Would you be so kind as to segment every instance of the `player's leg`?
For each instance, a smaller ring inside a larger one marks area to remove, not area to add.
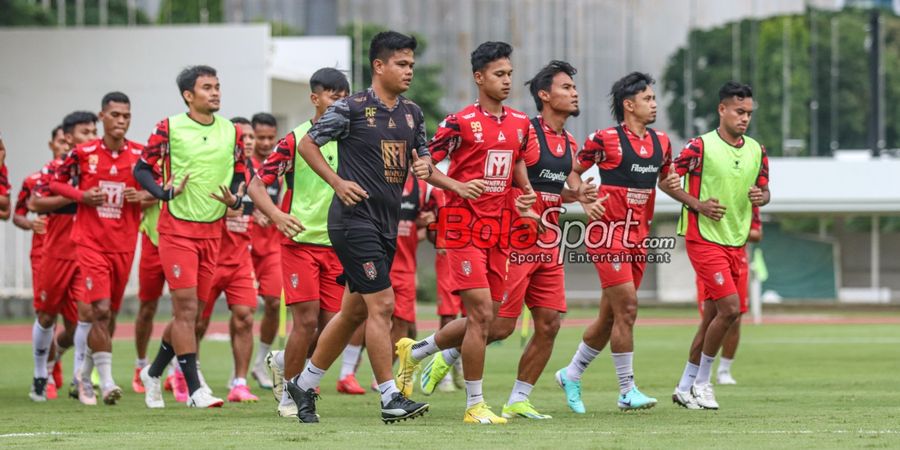
[[[139,286],[138,294],[139,306],[135,319],[135,344],[136,354],[135,371],[132,383],[133,390],[138,393],[144,393],[144,388],[140,378],[140,370],[148,365],[147,350],[152,332],[154,319],[165,282],[165,278],[159,258],[158,249],[146,235],[142,233],[141,250],[141,256],[139,262],[138,282]]]
[[[700,323],[691,344],[689,352],[689,357],[684,369],[681,377],[672,395],[673,403],[677,404],[688,409],[701,409],[692,393],[692,387],[699,371],[699,365],[701,357],[703,342],[708,328],[715,315],[715,309],[712,304],[712,300],[706,300],[702,309],[703,312]]]
[[[253,316],[255,312],[255,305],[234,304],[230,306],[231,312],[230,326],[232,331],[232,348],[235,372],[234,383],[227,400],[231,402],[256,402],[259,398],[251,393],[247,385],[247,374],[249,370],[251,356],[253,351]],[[250,298],[255,303],[256,298],[254,291]]]
[[[534,333],[524,349],[519,361],[516,380],[503,411],[503,416],[509,418],[518,416],[533,419],[551,419],[549,415],[539,413],[531,404],[529,398],[532,390],[551,356],[554,343],[559,330],[561,321],[559,311],[546,308],[537,307],[531,309],[532,319],[534,326]],[[514,330],[515,320],[505,319],[510,322]]]
[[[341,362],[341,369],[337,386],[337,392],[354,395],[361,395],[366,393],[365,389],[361,387],[355,375],[360,362],[365,338],[365,323],[363,323],[354,333],[350,341],[342,353]]]
[[[273,384],[271,376],[266,369],[265,364],[265,355],[267,355],[276,336],[279,325],[279,309],[281,300],[279,296],[262,295],[264,307],[263,316],[260,322],[260,333],[257,354],[253,366],[252,375],[262,389],[271,389]]]
[[[53,331],[56,320],[56,315],[40,311],[36,311],[36,318],[32,328],[32,339],[34,370],[32,385],[29,395],[32,401],[39,402],[43,402],[47,400],[46,388],[49,376],[48,367],[48,357],[53,339]]]
[[[731,385],[736,383],[731,373],[731,367],[734,360],[739,343],[740,337],[741,317],[739,316],[729,328],[723,340],[721,357],[717,371],[717,383],[720,385]]]

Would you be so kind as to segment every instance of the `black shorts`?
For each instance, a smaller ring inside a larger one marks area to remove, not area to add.
[[[375,293],[391,287],[390,272],[396,249],[396,238],[388,238],[374,230],[363,228],[353,228],[351,229],[329,229],[328,233],[334,250],[343,267],[343,274],[337,278],[337,283],[341,285],[347,285],[351,292],[357,292],[363,294]]]

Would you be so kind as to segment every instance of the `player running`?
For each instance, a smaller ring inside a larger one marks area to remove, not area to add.
[[[565,392],[568,405],[573,412],[583,414],[585,409],[581,396],[581,378],[588,366],[609,342],[619,386],[618,406],[622,411],[652,408],[658,401],[641,393],[634,381],[633,359],[634,353],[633,327],[637,314],[637,293],[645,271],[647,249],[642,244],[649,232],[654,210],[656,183],[667,175],[671,158],[671,144],[667,134],[648,127],[656,120],[657,106],[652,77],[645,73],[633,72],[614,83],[610,93],[612,111],[619,125],[592,133],[579,153],[577,172],[582,173],[597,164],[602,182],[598,201],[582,205],[591,220],[602,222],[605,226],[593,227],[588,239],[588,251],[593,257],[602,288],[599,315],[584,332],[582,340],[568,366],[556,372],[557,382]]]
[[[0,220],[7,220],[10,216],[11,212],[10,197],[11,185],[8,178],[8,170],[5,164],[6,152],[5,144],[3,143],[2,136],[0,136]]]
[[[738,285],[741,281],[742,261],[746,258],[745,245],[750,234],[753,207],[761,207],[769,202],[768,175],[768,161],[765,148],[755,140],[745,135],[754,109],[752,90],[749,85],[728,81],[719,91],[719,127],[690,141],[675,161],[674,182],[660,182],[660,189],[684,205],[678,227],[679,234],[684,236],[687,254],[706,291],[702,320],[691,346],[689,359],[672,397],[674,403],[689,409],[719,409],[710,378],[712,365],[728,330],[740,316],[740,302]],[[676,176],[686,176],[686,191],[678,185]]]
[[[160,377],[173,356],[177,357],[189,389],[188,407],[220,407],[224,402],[201,387],[197,366],[197,344],[195,330],[199,304],[209,300],[221,238],[221,222],[228,208],[239,209],[243,205],[239,195],[230,206],[222,205],[215,195],[236,194],[245,182],[244,154],[240,128],[215,113],[220,107],[220,85],[215,69],[207,66],[192,66],[183,70],[176,79],[180,95],[190,111],[169,117],[158,123],[135,169],[135,176],[142,186],[163,203],[158,224],[160,258],[173,301],[173,319],[166,327],[159,350],[152,364],[142,369],[141,378],[145,388],[145,402],[148,408],[164,408]],[[164,186],[154,182],[153,167],[162,160]]]

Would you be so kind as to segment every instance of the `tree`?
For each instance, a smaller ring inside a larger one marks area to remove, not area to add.
[[[224,19],[224,9],[223,0],[163,0],[159,12],[157,23],[162,24],[187,24],[210,23],[222,23]]]
[[[56,9],[44,10],[39,4],[26,0],[0,0],[0,26],[57,26],[57,20]],[[127,0],[108,0],[107,25],[129,25]],[[84,5],[84,25],[100,25],[100,14],[99,3],[95,1],[86,1]],[[76,26],[76,0],[66,0],[66,26]],[[151,20],[139,9],[135,11],[135,24],[148,24]]]

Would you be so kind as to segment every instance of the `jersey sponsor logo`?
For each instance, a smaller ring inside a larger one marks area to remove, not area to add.
[[[416,204],[412,202],[407,201],[403,201],[402,203],[401,201],[401,210],[413,210],[416,208]]]
[[[643,156],[649,155],[648,154],[648,152],[644,146],[643,145],[640,147],[639,154]]]
[[[645,166],[637,164],[632,164],[631,168],[631,172],[639,173],[643,174],[648,173],[655,173],[659,171],[659,166],[654,165],[650,164]]]
[[[397,184],[401,184],[405,182],[407,171],[406,157],[407,153],[407,141],[395,140],[381,140],[382,155],[384,164],[384,177],[388,183]]]
[[[466,260],[462,261],[461,266],[462,271],[465,276],[470,276],[472,271],[472,266],[470,261]]]
[[[242,215],[243,216],[231,217],[226,217],[226,227],[229,232],[238,233],[245,233],[248,231],[250,222],[250,216]]]
[[[415,125],[415,122],[412,114],[405,114],[406,122],[409,128],[413,129]]]
[[[290,276],[290,281],[292,288],[296,289],[298,287],[299,281],[299,277],[297,273],[292,273]]]
[[[628,188],[626,192],[626,201],[628,205],[632,205],[641,206],[646,205],[653,191],[650,189],[646,189]]]
[[[88,172],[92,174],[96,174],[97,172],[97,168],[99,161],[99,157],[97,154],[93,154],[88,157]]]
[[[362,266],[364,271],[367,278],[374,281],[377,277],[377,270],[373,262],[369,261],[370,262],[365,262]]]
[[[545,204],[555,204],[560,202],[561,196],[557,194],[549,193],[545,192],[541,192],[541,196],[542,200]]]
[[[470,124],[474,137],[475,142],[483,142],[483,129],[482,124],[478,121],[474,121],[469,123]]]
[[[364,111],[367,122],[367,127],[376,127],[376,119],[375,119],[377,108],[375,107],[366,107]]]
[[[477,115],[473,112],[462,116],[463,119],[471,119]]]
[[[114,165],[113,165],[110,167],[109,174],[113,176],[118,175],[118,170],[116,166]]]
[[[506,180],[509,176],[512,166],[512,150],[499,150],[493,149],[487,151],[484,174],[486,179],[501,179]]]
[[[539,175],[540,178],[546,179],[552,181],[561,182],[567,180],[567,174],[562,171],[557,171],[555,172],[548,169],[542,169]]]
[[[106,196],[106,200],[97,209],[99,217],[109,219],[120,219],[122,215],[122,208],[124,204],[124,197],[125,183],[101,180],[99,183],[99,188]]]

